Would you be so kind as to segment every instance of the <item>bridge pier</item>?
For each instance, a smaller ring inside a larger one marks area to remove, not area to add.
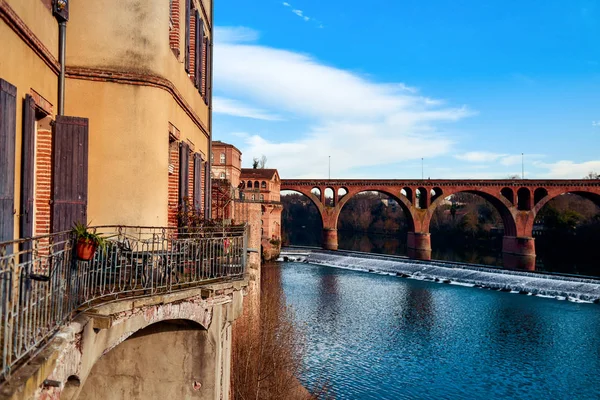
[[[419,260],[431,260],[431,237],[430,233],[412,232],[408,232],[408,238],[407,242],[408,252],[408,257]]]
[[[330,250],[338,250],[338,238],[337,229],[324,228],[323,231],[322,241],[323,245],[323,249]]]
[[[535,239],[531,237],[524,237],[504,236],[503,241],[503,263],[505,268],[510,269],[518,269],[530,271],[534,271],[535,269],[536,258],[535,245]]]

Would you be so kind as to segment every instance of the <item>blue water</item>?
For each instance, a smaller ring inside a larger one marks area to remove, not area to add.
[[[325,379],[335,399],[600,399],[600,305],[584,304],[378,275],[300,263],[283,263],[281,267],[281,280],[287,301],[294,309],[297,325],[304,332],[307,349],[305,360],[306,367],[300,379],[309,387]]]

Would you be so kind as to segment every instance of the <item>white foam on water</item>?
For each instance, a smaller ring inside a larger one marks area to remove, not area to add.
[[[297,261],[326,266],[393,276],[399,276],[422,281],[437,281],[454,285],[486,288],[514,293],[525,293],[541,297],[575,302],[590,303],[600,298],[600,280],[540,274],[522,271],[513,271],[496,268],[471,266],[435,261],[429,262],[421,262],[398,257],[372,254],[346,252],[342,251],[332,252],[317,250],[299,252],[283,250],[281,255],[280,260]]]

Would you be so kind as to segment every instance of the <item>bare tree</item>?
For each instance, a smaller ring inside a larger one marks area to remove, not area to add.
[[[253,169],[262,169],[266,168],[267,158],[265,155],[263,155],[259,158],[255,157],[253,159]]]
[[[590,171],[583,179],[600,179],[600,174],[599,174],[594,171]]]

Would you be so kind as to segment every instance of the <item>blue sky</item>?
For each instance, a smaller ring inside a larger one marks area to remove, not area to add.
[[[243,153],[243,166],[250,167],[253,157],[268,156],[267,167],[278,168],[283,178],[327,178],[330,155],[332,178],[421,178],[421,157],[426,178],[502,178],[521,173],[521,153],[525,153],[525,173],[527,178],[579,178],[591,171],[600,172],[600,1],[592,0],[426,0],[303,0],[277,1],[215,0],[214,138],[235,144]]]

